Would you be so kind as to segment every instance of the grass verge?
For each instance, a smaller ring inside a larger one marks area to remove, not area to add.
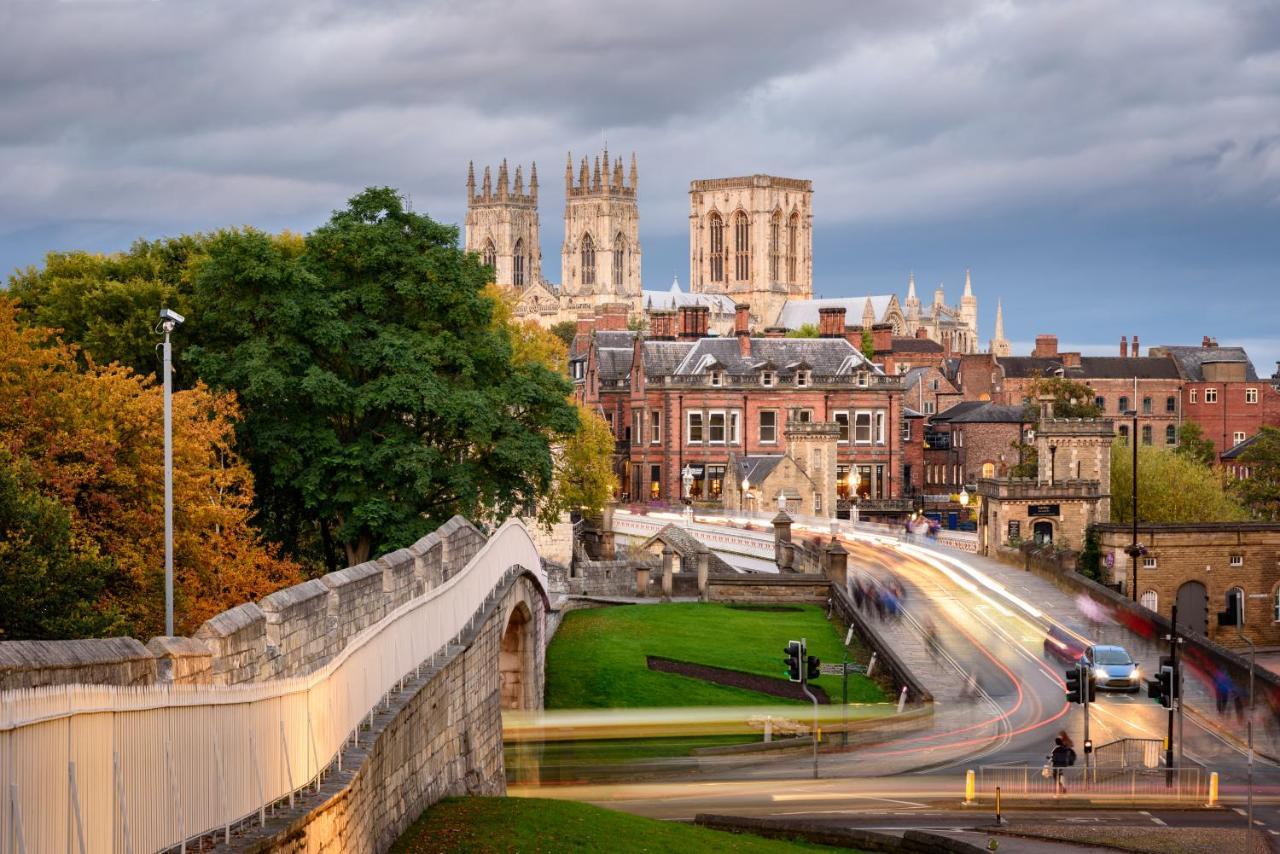
[[[764,611],[711,603],[675,603],[654,605],[637,605],[575,611],[566,615],[547,653],[546,705],[547,709],[671,707],[776,704],[788,702],[754,691],[717,685],[685,676],[648,670],[646,656],[651,655],[738,670],[784,681],[783,650],[789,640],[807,637],[809,653],[829,663],[843,660],[842,639],[821,608],[809,605],[783,611]],[[849,681],[849,702],[882,702],[887,699],[876,682],[854,674]],[[824,676],[816,681],[836,703],[841,697],[840,676]],[[866,650],[852,648],[850,659],[866,663]]]
[[[644,852],[741,852],[745,854],[791,854],[795,852],[835,850],[824,846],[729,833],[640,817],[577,802],[546,799],[472,797],[444,799],[424,813],[392,847],[392,852],[458,852],[462,854],[485,854],[501,852],[591,852],[608,851],[617,854],[640,854]]]

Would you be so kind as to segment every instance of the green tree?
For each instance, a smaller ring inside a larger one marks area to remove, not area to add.
[[[1029,389],[1026,404],[1028,421],[1038,421],[1040,408],[1039,398],[1046,395],[1053,397],[1053,412],[1055,418],[1097,418],[1103,414],[1095,402],[1095,394],[1092,388],[1086,384],[1060,377],[1046,377],[1035,381]]]
[[[565,320],[552,325],[550,331],[564,343],[566,347],[571,346],[576,334],[576,322],[572,320]]]
[[[1077,558],[1077,572],[1095,581],[1102,581],[1101,564],[1101,552],[1098,534],[1095,527],[1091,525],[1086,529],[1083,547]]]
[[[798,328],[785,332],[785,337],[792,338],[815,338],[819,337],[819,329],[814,323],[803,323]]]
[[[540,509],[540,521],[545,524],[555,520],[561,512],[568,510],[580,510],[587,515],[599,513],[612,497],[616,479],[613,467],[615,439],[606,421],[596,412],[581,404],[577,404],[579,427],[561,446],[555,456],[555,488],[548,501]]]
[[[70,513],[55,500],[25,486],[36,478],[29,467],[0,452],[0,598],[5,604],[0,610],[0,640],[31,639],[63,639],[111,635],[124,631],[124,622],[115,608],[103,602],[116,571],[110,560],[99,555],[91,545],[74,541]]]
[[[1233,482],[1234,490],[1248,509],[1258,517],[1272,521],[1280,520],[1280,428],[1266,426],[1261,428],[1253,443],[1240,454],[1236,463],[1250,467],[1250,477]]]
[[[1229,492],[1224,472],[1168,450],[1146,445],[1138,445],[1138,517],[1141,522],[1164,522],[1173,523],[1244,520],[1247,514]],[[1132,450],[1128,444],[1114,443],[1111,452],[1111,521],[1121,523],[1131,522]]]
[[[873,362],[875,353],[874,339],[871,330],[864,328],[861,333],[860,350],[862,354],[868,362]]]
[[[1186,421],[1179,427],[1177,433],[1178,443],[1174,452],[1203,465],[1210,466],[1214,465],[1217,459],[1216,449],[1212,440],[1206,438],[1200,425],[1193,421]]]
[[[271,488],[280,513],[317,518],[330,567],[340,546],[348,563],[359,563],[378,551],[407,545],[457,512],[485,522],[532,509],[552,486],[551,441],[576,430],[576,412],[568,402],[569,381],[535,360],[516,363],[509,333],[491,323],[495,304],[483,293],[488,274],[477,258],[457,249],[458,230],[407,210],[400,196],[390,188],[368,188],[302,242],[301,255],[267,235],[251,230],[225,232],[213,240],[194,280],[194,298],[201,307],[204,335],[189,355],[199,374],[213,386],[236,390],[242,405],[241,449]]]

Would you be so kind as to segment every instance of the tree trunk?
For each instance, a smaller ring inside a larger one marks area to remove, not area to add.
[[[348,561],[348,566],[354,566],[369,560],[371,549],[371,538],[369,534],[362,532],[356,542],[350,542],[344,543]]]

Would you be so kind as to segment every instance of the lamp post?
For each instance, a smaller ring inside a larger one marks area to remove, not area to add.
[[[1131,584],[1131,601],[1138,602],[1138,560],[1146,551],[1138,542],[1138,412],[1135,408],[1124,413],[1132,419],[1132,425],[1129,438],[1132,449],[1131,490],[1132,503],[1131,524],[1131,543],[1126,551],[1130,558],[1132,579]]]
[[[163,393],[164,473],[164,554],[165,576],[165,636],[174,636],[173,544],[173,464],[172,441],[172,380],[170,335],[177,326],[184,322],[184,316],[164,307],[159,314],[159,327],[164,336],[162,347]]]

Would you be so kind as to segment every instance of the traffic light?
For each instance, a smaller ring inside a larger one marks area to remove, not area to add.
[[[1180,680],[1172,665],[1172,658],[1165,656],[1160,659],[1160,666],[1155,679],[1147,682],[1148,697],[1160,703],[1163,708],[1172,709],[1173,702],[1180,694]]]
[[[784,650],[786,657],[784,661],[787,667],[787,674],[790,681],[795,682],[803,682],[802,663],[804,656],[804,645],[799,641],[791,640]]]
[[[807,664],[807,679],[812,680],[817,679],[820,675],[820,661],[818,657],[814,656],[807,656],[806,662]]]
[[[1066,693],[1066,699],[1068,703],[1081,703],[1081,670],[1078,666],[1074,668],[1065,671]]]

